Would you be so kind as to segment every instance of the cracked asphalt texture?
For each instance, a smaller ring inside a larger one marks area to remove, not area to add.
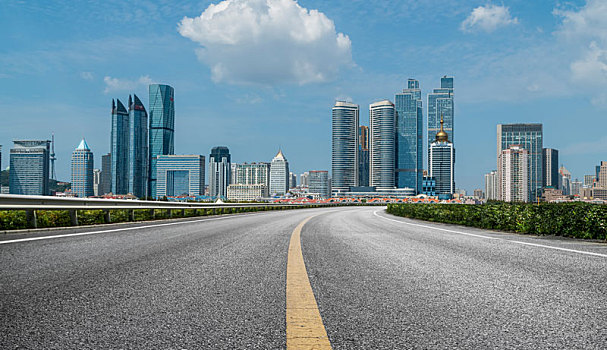
[[[335,349],[493,349],[605,349],[607,345],[607,258],[513,243],[509,240],[607,254],[607,244],[499,233],[461,227],[420,222],[391,216],[378,207],[347,207],[270,212],[205,219],[175,225],[0,245],[0,349],[100,349],[280,349],[286,347],[285,298],[287,251],[292,230],[306,217],[317,214],[302,230],[303,253],[311,282],[330,341]],[[486,239],[433,229],[445,228],[499,239]],[[58,231],[51,234],[114,229],[105,227]],[[32,237],[27,235],[5,235],[0,240]]]

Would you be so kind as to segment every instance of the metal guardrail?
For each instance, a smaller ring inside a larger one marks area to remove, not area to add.
[[[115,199],[81,198],[73,198],[42,196],[12,195],[0,195],[0,211],[11,210],[22,210],[26,211],[29,226],[33,228],[37,228],[37,216],[36,211],[41,210],[67,210],[70,214],[72,225],[78,226],[78,210],[104,210],[104,222],[111,223],[110,210],[130,210],[129,214],[132,221],[134,221],[134,210],[146,209],[151,211],[151,217],[155,217],[155,210],[168,210],[171,218],[173,210],[200,209],[243,208],[251,207],[255,208],[270,207],[295,207],[318,206],[332,206],[336,204],[295,204],[273,203],[221,203],[177,202],[133,200]]]

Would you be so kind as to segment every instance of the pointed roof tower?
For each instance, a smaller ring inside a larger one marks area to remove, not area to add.
[[[439,142],[449,142],[448,137],[448,135],[444,130],[443,126],[444,122],[443,116],[441,113],[441,119],[440,123],[441,127],[440,131],[436,134],[436,141]]]
[[[79,145],[76,149],[77,150],[89,150],[90,152],[90,149],[84,138],[83,138]]]
[[[128,114],[127,110],[126,109],[119,99],[116,99],[116,109],[118,113],[124,114]]]

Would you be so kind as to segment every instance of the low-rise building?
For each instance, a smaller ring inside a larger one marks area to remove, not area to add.
[[[227,189],[227,199],[231,201],[255,201],[260,200],[269,196],[268,189],[267,185],[261,184],[230,184]]]

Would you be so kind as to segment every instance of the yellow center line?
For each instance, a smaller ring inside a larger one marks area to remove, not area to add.
[[[300,238],[302,227],[313,217],[309,217],[303,221],[296,227],[291,236],[288,254],[287,271],[286,300],[286,319],[287,349],[332,349],[310,284],[303,257]]]

